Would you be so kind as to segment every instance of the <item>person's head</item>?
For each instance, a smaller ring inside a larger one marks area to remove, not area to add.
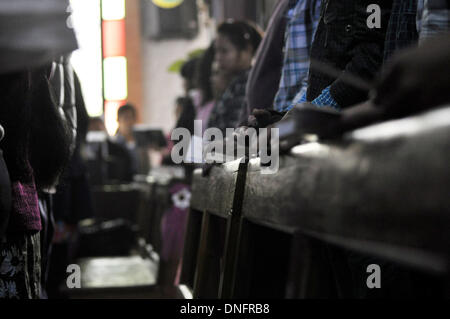
[[[247,22],[230,20],[219,25],[217,29],[217,37],[215,41],[215,57],[220,69],[228,73],[237,73],[251,67],[252,59],[262,39],[261,32],[254,26]]]
[[[131,135],[133,127],[136,123],[137,119],[137,112],[134,106],[130,104],[125,104],[118,109],[117,118],[119,126],[118,128],[118,132],[124,136]]]
[[[101,117],[91,117],[90,119],[89,117],[89,122],[88,131],[100,131],[105,132],[107,131],[105,126],[104,122]]]
[[[69,160],[70,156],[72,134],[67,124],[63,119],[55,103],[49,87],[48,71],[47,67],[34,70],[0,75],[0,114],[1,124],[5,130],[5,137],[0,143],[0,147],[3,151],[6,164],[12,181],[25,182],[31,182],[32,174],[38,188],[42,189],[54,186]]]

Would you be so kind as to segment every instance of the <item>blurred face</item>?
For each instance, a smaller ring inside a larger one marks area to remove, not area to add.
[[[226,36],[219,34],[218,35],[215,41],[215,61],[217,62],[219,69],[228,73],[236,73],[246,69],[246,68],[250,67],[251,61],[251,56],[249,61],[246,52],[248,50],[239,51],[231,42]]]
[[[136,119],[132,111],[128,111],[123,113],[118,117],[119,128],[119,132],[124,135],[126,135],[132,133],[132,129],[136,122]]]

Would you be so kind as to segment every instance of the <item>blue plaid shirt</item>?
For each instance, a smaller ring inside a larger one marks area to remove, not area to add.
[[[339,110],[340,108],[338,104],[334,99],[331,94],[330,90],[330,86],[328,86],[328,87],[324,89],[320,95],[312,101],[310,102],[313,104],[319,107],[329,106]],[[306,91],[302,92],[301,96],[297,103],[300,103],[307,102],[306,95]]]
[[[319,21],[321,0],[289,0],[288,20],[285,37],[284,60],[279,89],[274,100],[274,109],[281,112],[289,110],[297,102],[296,97],[300,98],[306,89],[308,76],[310,51],[316,29]]]

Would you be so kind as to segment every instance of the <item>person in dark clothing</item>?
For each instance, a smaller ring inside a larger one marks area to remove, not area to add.
[[[67,22],[69,15],[68,8],[69,0],[51,0],[43,2],[31,2],[27,0],[18,0],[13,3],[2,2],[0,13],[0,106],[1,138],[0,147],[4,155],[2,178],[9,177],[9,183],[1,183],[2,189],[0,193],[9,192],[10,200],[7,204],[3,195],[0,210],[0,222],[7,221],[6,226],[2,224],[0,228],[0,298],[40,298],[43,272],[45,268],[41,247],[46,235],[45,222],[40,213],[41,203],[40,194],[55,187],[70,157],[73,146],[73,128],[70,118],[73,110],[70,105],[61,105],[52,93],[58,90],[53,80],[58,80],[56,74],[48,71],[53,68],[55,59],[63,62],[65,56],[77,48],[75,34]],[[62,72],[58,72],[59,80],[65,80],[67,72],[61,79]]]
[[[217,30],[218,34],[215,43],[216,55],[215,59],[218,64],[220,69],[233,76],[230,84],[225,92],[212,111],[211,117],[208,126],[218,128],[224,132],[226,128],[234,128],[238,127],[243,112],[246,112],[246,104],[245,99],[246,85],[253,57],[262,39],[261,33],[256,28],[247,22],[239,21],[231,21],[220,24]]]
[[[87,177],[87,167],[81,155],[81,149],[86,140],[89,122],[89,117],[85,105],[78,76],[74,72],[74,80],[75,100],[77,124],[77,132],[75,148],[68,167],[63,175],[60,186],[58,184],[57,192],[54,197],[55,219],[58,221],[64,221],[74,224],[83,219],[92,217],[93,213],[90,192],[90,188]],[[77,209],[67,207],[67,205],[80,205]]]
[[[123,146],[128,150],[131,158],[131,164],[132,174],[147,174],[150,168],[150,164],[148,158],[147,149],[138,145],[134,132],[134,128],[137,122],[137,116],[138,116],[136,108],[131,104],[125,104],[118,108],[117,117],[119,125],[116,133],[114,137],[114,141]]]
[[[424,110],[428,108],[440,106],[450,102],[450,90],[448,90],[450,83],[450,34],[445,34],[427,40],[418,47],[403,51],[392,57],[392,59],[383,71],[382,75],[376,86],[374,100],[374,104],[392,117],[399,117],[403,116]]]
[[[130,183],[133,179],[133,170],[132,159],[130,153],[126,147],[109,138],[103,120],[99,117],[89,118],[89,124],[88,129],[90,133],[101,137],[96,136],[94,140],[88,139],[87,143],[84,148],[83,154],[88,164],[88,170],[89,180],[92,185],[102,185],[112,183]]]
[[[383,58],[385,64],[395,52],[413,45],[417,44],[418,39],[417,20],[417,8],[418,0],[394,0],[393,3],[385,40],[384,56]]]
[[[369,28],[368,21],[371,14],[368,10],[371,1],[346,1],[326,0],[322,2],[318,28],[315,33],[310,54],[311,64],[308,77],[306,93],[302,93],[299,98],[295,97],[293,105],[309,101],[318,107],[329,106],[339,109],[348,107],[368,100],[371,83],[381,69],[383,62],[385,38],[392,7],[392,1],[379,1],[375,4],[380,5],[380,28]],[[256,109],[249,117],[244,126],[257,127],[265,127],[279,121],[284,116],[285,112]],[[351,84],[346,80],[346,75],[353,75],[369,84],[365,90]]]
[[[17,72],[0,76],[1,99],[0,118],[7,134],[1,142],[0,146],[4,153],[12,187],[12,207],[6,233],[0,241],[0,297],[7,298],[40,298],[41,296],[42,257],[40,237],[42,229],[42,223],[39,206],[38,193],[46,189],[54,187],[69,159],[71,146],[72,134],[53,101],[48,84],[48,66],[28,72]]]
[[[277,4],[273,12],[265,35],[261,43],[255,56],[255,63],[251,69],[246,87],[246,96],[247,110],[241,119],[242,122],[247,119],[254,109],[272,109],[274,99],[278,89],[283,65],[283,49],[287,20],[288,0],[280,0]]]
[[[367,10],[372,1],[349,1],[325,0],[322,5],[321,17],[315,36],[311,52],[311,59],[321,64],[326,64],[342,71],[341,75],[335,78],[311,66],[309,76],[306,100],[318,106],[330,106],[340,109],[359,103],[368,99],[368,92],[349,84],[342,79],[345,73],[354,75],[366,81],[371,82],[382,66],[386,32],[392,6],[392,0],[379,1],[375,3],[381,7],[380,28],[370,28],[367,23],[370,14]]]
[[[71,254],[71,244],[76,231],[78,222],[85,219],[94,217],[92,198],[88,176],[87,166],[81,155],[81,147],[85,143],[89,122],[89,118],[83,99],[80,82],[75,72],[74,74],[75,106],[76,107],[77,131],[75,148],[66,171],[64,173],[53,197],[53,203],[52,207],[48,207],[47,211],[53,211],[54,226],[50,220],[48,239],[52,245],[47,244],[46,258],[49,264],[46,276],[48,276],[48,287],[47,292],[49,297],[60,297],[58,289],[61,282],[65,277],[67,264],[70,264]]]

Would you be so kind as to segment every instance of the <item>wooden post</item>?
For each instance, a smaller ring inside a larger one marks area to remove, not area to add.
[[[142,122],[143,114],[143,90],[142,81],[143,77],[142,73],[141,36],[141,15],[140,0],[126,0],[126,17],[125,21],[126,35],[127,75],[128,73],[128,97],[127,101],[135,106],[138,111],[138,123]]]

